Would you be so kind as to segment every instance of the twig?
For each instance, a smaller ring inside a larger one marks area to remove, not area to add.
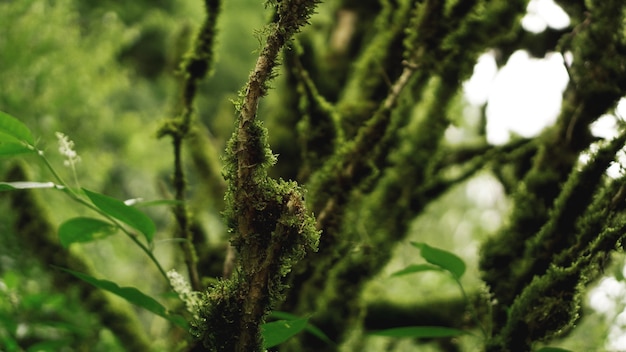
[[[191,284],[193,290],[201,291],[201,282],[196,265],[197,258],[193,242],[193,234],[190,227],[190,217],[186,199],[187,185],[182,160],[182,147],[184,139],[189,136],[191,128],[194,111],[193,103],[195,98],[199,81],[211,72],[214,57],[213,50],[215,41],[216,23],[221,3],[221,0],[205,0],[205,7],[207,16],[190,52],[185,59],[182,65],[183,82],[182,111],[180,117],[171,119],[162,126],[159,132],[159,137],[169,134],[172,138],[174,157],[174,171],[172,183],[175,189],[175,197],[177,201],[172,210],[178,224],[179,237],[184,239],[181,245]]]

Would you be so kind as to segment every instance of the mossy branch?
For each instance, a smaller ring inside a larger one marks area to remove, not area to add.
[[[579,315],[584,275],[584,265],[574,265],[567,268],[552,267],[545,275],[535,277],[515,301],[510,309],[508,322],[497,335],[488,342],[486,348],[486,352],[505,351],[530,351],[533,343],[561,334],[572,328]]]
[[[573,170],[560,195],[556,200],[549,221],[534,238],[529,240],[522,261],[532,262],[532,265],[525,266],[521,265],[523,269],[518,271],[520,279],[518,285],[523,286],[527,284],[533,276],[541,274],[546,270],[556,254],[574,244],[575,238],[572,234],[575,230],[576,220],[580,217],[590,204],[604,174],[609,165],[615,158],[616,154],[626,144],[626,134],[622,134],[600,150],[588,164],[581,170]]]
[[[578,24],[562,44],[563,49],[571,50],[574,56],[573,64],[570,70],[571,79],[564,96],[564,104],[556,126],[543,137],[531,169],[527,172],[514,195],[515,208],[509,226],[484,245],[481,257],[481,267],[485,273],[484,277],[500,304],[494,311],[494,324],[496,328],[504,326],[509,319],[506,312],[522,289],[524,282],[528,283],[534,274],[540,274],[548,268],[552,255],[557,254],[549,249],[561,246],[558,240],[568,233],[568,221],[574,221],[567,216],[561,217],[563,201],[555,207],[555,201],[559,195],[581,202],[572,207],[587,207],[592,199],[583,199],[575,194],[580,191],[570,189],[561,194],[561,188],[577,161],[580,152],[588,147],[592,140],[589,130],[589,124],[615,105],[624,90],[623,83],[626,79],[626,67],[622,56],[616,53],[626,51],[622,25],[623,13],[623,3],[616,1],[588,3],[588,17]],[[521,266],[517,258],[527,245],[534,248]],[[511,275],[511,272],[524,273],[522,281],[518,283],[519,275]],[[532,258],[538,253],[542,253],[549,258]],[[595,38],[608,38],[599,46]],[[539,273],[535,273],[537,262],[541,262]],[[542,238],[532,243],[527,240],[532,238]],[[581,210],[569,207],[579,215]],[[605,17],[611,20],[600,21]],[[560,223],[566,226],[555,226]]]
[[[418,79],[432,73],[439,76],[448,84],[464,78],[472,72],[471,64],[459,67],[459,62],[474,62],[476,56],[489,45],[506,36],[507,32],[496,36],[491,34],[509,26],[507,21],[516,17],[523,11],[522,1],[516,1],[514,6],[505,6],[504,2],[498,2],[484,7],[478,6],[476,1],[463,2],[447,9],[443,2],[428,1],[415,4],[412,12],[400,5],[393,13],[382,13],[379,20],[383,21],[385,17],[393,18],[396,23],[410,22],[403,42],[404,54],[403,69],[378,108],[359,130],[353,140],[348,145],[338,152],[312,180],[312,192],[328,195],[314,200],[313,207],[318,214],[318,227],[323,228],[328,214],[334,214],[346,200],[348,189],[357,187],[359,182],[376,171],[371,162],[375,158],[377,151],[376,147],[388,131],[392,113],[396,106],[400,93],[411,79]],[[493,21],[482,25],[491,28],[474,28],[482,33],[489,33],[489,38],[477,42],[470,52],[458,49],[466,45],[464,38],[472,34],[470,28],[480,23],[478,18],[493,17]],[[378,56],[367,59],[366,56],[373,54],[366,51],[363,55],[365,61],[359,69],[366,71],[367,62],[376,62]],[[363,86],[367,76],[362,73],[360,83],[354,82],[349,86]],[[380,36],[390,39],[395,37],[384,30]],[[410,19],[406,18],[406,13],[410,13]]]
[[[179,237],[184,240],[181,245],[192,288],[198,292],[201,288],[201,283],[197,267],[198,260],[193,243],[193,234],[191,230],[191,221],[186,199],[187,185],[182,158],[183,141],[190,133],[194,111],[194,102],[198,84],[206,75],[211,73],[214,59],[214,48],[216,36],[216,24],[222,0],[205,0],[205,7],[207,16],[197,36],[191,51],[184,59],[181,65],[181,72],[183,77],[182,108],[180,115],[165,122],[158,133],[159,138],[167,135],[171,136],[172,140],[174,156],[174,170],[172,182],[175,190],[175,198],[178,202],[173,206],[172,210],[178,225]]]
[[[404,42],[405,56],[404,66],[396,65],[400,60],[394,61],[384,55],[386,61],[378,63],[400,67],[395,83],[391,85],[385,97],[361,96],[378,100],[378,109],[360,121],[367,121],[360,125],[355,137],[344,145],[310,179],[313,209],[318,213],[318,228],[325,230],[319,250],[341,253],[342,244],[349,240],[357,240],[362,233],[342,224],[351,222],[345,217],[353,203],[371,202],[372,208],[362,207],[366,215],[358,219],[366,223],[368,236],[364,248],[375,248],[378,255],[356,255],[317,261],[311,264],[307,273],[311,276],[296,282],[303,293],[298,301],[300,313],[313,310],[318,313],[314,322],[340,336],[354,323],[349,316],[359,316],[359,304],[354,293],[359,292],[359,286],[382,267],[389,257],[390,243],[406,235],[407,222],[423,209],[426,202],[435,198],[451,186],[474,174],[488,160],[473,160],[460,176],[444,179],[440,174],[434,151],[441,147],[442,136],[450,121],[447,119],[447,108],[457,91],[456,82],[470,73],[473,67],[466,65],[460,70],[458,62],[471,62],[487,44],[480,42],[468,53],[463,50],[452,51],[466,44],[455,40],[459,37],[455,24],[471,22],[466,15],[473,12],[480,13],[482,8],[471,2],[468,6],[454,6],[447,15],[442,5],[431,1],[426,4],[423,1],[414,12],[404,11],[406,13],[384,14],[390,18],[406,20],[407,12],[409,12],[415,25],[409,28],[423,28],[421,31],[410,32]],[[409,132],[401,129],[415,112],[405,106],[413,106],[420,96],[430,104],[419,107],[423,113]],[[514,16],[517,12],[499,12],[497,6],[489,6],[484,12],[491,12],[504,24],[507,17]],[[401,46],[391,29],[382,31],[380,36],[394,37],[396,54]],[[364,81],[371,76],[371,72],[361,72],[361,86],[374,87]],[[318,294],[328,297],[323,304],[314,303],[319,301]],[[343,114],[347,109],[340,109],[344,125],[346,118],[354,118]],[[364,56],[373,54],[365,50],[361,57],[365,63],[369,62]],[[301,346],[314,350],[318,346],[309,347],[310,340]],[[368,194],[355,202],[356,195]],[[328,287],[321,293],[316,287]],[[375,183],[373,194],[369,187]],[[433,94],[432,103],[427,95]],[[394,11],[402,11],[402,5]],[[358,81],[358,73],[352,77]],[[431,21],[432,17],[442,21]],[[448,59],[453,56],[459,60]]]
[[[405,62],[405,66],[402,73],[390,89],[389,93],[373,116],[360,129],[354,140],[350,141],[332,158],[326,164],[311,180],[311,186],[314,194],[323,196],[314,200],[314,209],[319,210],[318,221],[318,228],[324,229],[327,223],[332,221],[333,214],[337,214],[337,209],[342,208],[346,201],[350,191],[358,186],[363,179],[372,174],[371,166],[369,162],[376,151],[375,145],[384,138],[391,119],[393,109],[396,105],[401,93],[413,77],[417,67],[414,63]]]
[[[527,246],[523,257],[514,263],[512,275],[514,284],[513,291],[519,293],[511,305],[511,310],[503,329],[494,340],[494,344],[503,344],[507,346],[529,346],[534,341],[538,341],[567,331],[578,317],[579,301],[583,285],[598,274],[603,263],[598,261],[608,252],[614,249],[618,239],[605,210],[592,209],[592,214],[588,214],[595,192],[606,169],[626,140],[626,135],[623,134],[603,147],[581,171],[573,170],[570,177],[556,201],[549,220],[535,237],[527,241]],[[598,200],[605,205],[613,201],[609,198]],[[606,230],[602,231],[600,216],[604,219],[604,225]],[[577,242],[581,236],[585,238],[585,243]],[[580,233],[581,225],[583,231],[592,233]]]
[[[237,129],[233,147],[236,155],[237,175],[235,179],[239,187],[250,180],[254,170],[261,166],[262,160],[258,159],[265,153],[259,151],[259,145],[252,148],[247,145],[258,142],[259,132],[255,123],[259,101],[267,92],[269,79],[273,78],[273,71],[277,65],[278,55],[289,38],[298,31],[300,27],[306,24],[315,6],[319,1],[312,0],[306,1],[297,1],[282,1],[277,6],[278,21],[273,23],[273,28],[267,38],[266,43],[257,59],[255,67],[248,80],[246,86],[243,100],[240,107]]]
[[[410,5],[407,1],[396,4],[389,2],[382,2],[382,8],[373,22],[373,28],[376,33],[368,42],[353,64],[354,68],[348,78],[342,91],[341,97],[337,104],[347,136],[353,138],[357,129],[370,115],[371,110],[370,106],[382,96],[388,90],[392,83],[402,72],[403,68],[397,64],[402,58],[401,50],[398,50],[398,44],[405,32],[410,16]]]
[[[268,146],[266,131],[257,119],[257,110],[260,99],[267,93],[269,80],[273,77],[279,54],[287,42],[307,21],[318,1],[303,1],[293,0],[275,3],[277,16],[247,83],[242,101],[238,104],[239,112],[236,129],[228,145],[225,176],[228,183],[225,214],[233,235],[231,242],[238,254],[237,264],[231,278],[220,282],[208,291],[200,311],[201,320],[196,323],[194,332],[206,348],[212,351],[260,351],[262,347],[260,327],[268,313],[274,305],[283,299],[282,295],[286,287],[283,281],[293,264],[304,256],[307,250],[316,248],[319,235],[315,228],[314,221],[305,208],[302,193],[297,184],[272,179],[267,176],[267,168],[275,163],[275,158]]]
[[[336,107],[324,98],[318,90],[309,73],[302,63],[303,50],[298,42],[296,42],[295,50],[285,51],[285,55],[292,67],[290,72],[297,82],[297,92],[299,96],[298,111],[301,115],[300,119],[297,125],[298,139],[301,149],[302,164],[299,170],[297,179],[305,183],[312,171],[317,169],[332,155],[337,151],[339,145],[345,140],[340,123],[340,117]]]
[[[616,250],[623,240],[626,223],[623,216],[617,220],[606,223],[603,230],[584,248],[571,255],[572,260],[564,266],[551,265],[544,274],[535,276],[515,300],[509,311],[509,319],[500,332],[487,345],[487,351],[522,351],[529,350],[533,343],[544,340],[565,335],[574,327],[576,322],[580,317],[581,304],[585,286],[602,275],[608,260],[610,252]]]

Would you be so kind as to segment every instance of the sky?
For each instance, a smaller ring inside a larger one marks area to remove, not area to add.
[[[474,74],[469,81],[465,83],[465,95],[469,102],[475,105],[487,104],[487,140],[492,144],[500,145],[506,143],[512,133],[525,137],[537,136],[544,128],[553,124],[560,110],[563,92],[568,82],[568,75],[564,64],[572,58],[565,58],[558,52],[549,53],[543,58],[533,58],[527,52],[519,50],[512,55],[505,66],[498,70],[493,52],[488,52],[479,57],[474,70]],[[552,0],[533,0],[528,4],[527,13],[522,20],[522,26],[529,32],[539,33],[547,28],[562,29],[570,25],[569,16]],[[608,115],[603,117],[602,122],[595,125],[592,131],[595,135],[607,138],[615,137],[615,119]],[[626,100],[622,99],[618,107],[618,115],[626,116]]]

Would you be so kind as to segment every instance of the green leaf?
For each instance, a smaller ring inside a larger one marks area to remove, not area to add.
[[[71,244],[77,242],[88,242],[109,236],[115,233],[116,229],[111,223],[96,219],[84,217],[77,217],[64,222],[59,228],[59,237],[62,245],[67,248]]]
[[[462,335],[468,333],[462,330],[452,328],[431,326],[415,326],[413,327],[401,327],[371,332],[367,334],[369,335],[395,337],[425,338],[432,338],[453,337]]]
[[[117,219],[138,230],[144,234],[149,243],[152,241],[157,228],[154,223],[147,215],[133,207],[126,205],[123,201],[97,193],[88,190],[83,188],[83,190],[87,196],[93,203],[97,207],[104,212],[112,217]]]
[[[571,350],[555,347],[543,347],[536,351],[537,352],[572,352]]]
[[[407,267],[401,270],[397,271],[392,274],[391,273],[391,277],[403,276],[404,275],[421,272],[428,271],[439,271],[443,270],[440,267],[431,265],[432,264],[415,264]]]
[[[14,117],[0,111],[0,141],[3,142],[7,141],[7,136],[14,140],[27,142],[30,146],[34,144],[34,139],[31,132],[27,126]]]
[[[187,329],[187,324],[185,320],[178,316],[172,315],[168,313],[166,308],[153,298],[145,294],[133,287],[119,287],[116,283],[106,280],[100,280],[86,274],[63,268],[58,268],[71,274],[76,277],[94,286],[112,293],[123,298],[129,302],[145,309],[157,315],[162,317],[183,328]]]
[[[317,327],[309,323],[305,326],[305,331],[306,331],[317,337],[321,340],[331,345],[335,344],[324,332]],[[279,311],[274,311],[271,313],[271,317],[276,319],[291,320],[295,320],[299,319],[299,317],[290,313]]]
[[[429,263],[437,266],[451,273],[456,279],[460,279],[465,272],[466,266],[463,260],[456,255],[450,252],[430,246],[424,243],[410,242],[413,246],[420,249],[422,257]]]
[[[35,151],[24,144],[24,143],[7,140],[7,139],[3,140],[3,133],[0,133],[0,156],[9,156],[21,154],[34,152]]]
[[[20,181],[15,182],[0,182],[0,191],[7,191],[25,189],[39,189],[54,188],[57,186],[52,182],[36,182]]]
[[[139,201],[134,203],[133,205],[137,207],[143,207],[162,206],[168,206],[179,205],[184,204],[184,202],[176,200],[156,200],[152,201]]]
[[[263,324],[261,327],[261,331],[264,341],[264,347],[265,349],[276,346],[292,337],[307,327],[308,318],[301,318],[294,320],[281,320]]]
[[[305,331],[306,331],[323,341],[330,345],[334,345],[334,343],[322,330],[315,326],[311,324],[307,324]]]

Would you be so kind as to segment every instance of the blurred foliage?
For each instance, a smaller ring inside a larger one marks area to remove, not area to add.
[[[63,132],[72,139],[81,158],[76,172],[82,186],[123,198],[141,197],[148,200],[166,197],[171,161],[163,152],[170,144],[156,139],[156,131],[161,120],[170,114],[177,98],[177,81],[174,75],[180,55],[187,49],[193,29],[202,19],[202,3],[194,1],[166,2],[139,1],[131,3],[105,2],[27,0],[0,2],[0,52],[2,92],[0,96],[0,109],[20,118],[38,138],[38,144],[54,165],[62,165],[63,156],[58,153],[55,132]],[[0,271],[3,275],[3,298],[0,313],[7,328],[0,337],[2,350],[16,351],[46,340],[51,346],[38,346],[43,350],[110,351],[119,349],[110,334],[99,335],[100,328],[78,304],[80,300],[69,292],[57,293],[46,279],[46,272],[34,258],[28,260],[19,254],[24,253],[12,229],[7,200],[3,195],[0,200],[3,209],[0,224],[6,224],[0,232]],[[264,7],[256,1],[232,1],[224,6],[224,25],[233,30],[221,31],[218,47],[220,58],[237,58],[219,61],[218,67],[220,83],[205,84],[200,103],[207,123],[221,125],[223,142],[232,131],[232,105],[222,103],[235,96],[244,81],[258,45],[252,31],[266,20],[258,11]],[[83,245],[81,249],[101,272],[120,281],[133,283],[147,278],[140,272],[120,270],[124,267],[140,267],[148,264],[122,239],[114,238],[110,241]],[[58,222],[85,213],[55,192],[45,194],[47,206],[55,210],[49,214]],[[157,241],[157,253],[166,264],[171,261],[173,245]],[[162,228],[167,230],[168,212],[164,209],[148,210]],[[34,179],[50,180],[51,176],[35,162],[29,163]],[[155,331],[164,331],[164,324],[148,314],[141,313],[145,323]],[[148,281],[138,286],[163,291],[163,283]],[[0,174],[4,174],[12,163],[4,158],[0,163]],[[215,116],[220,109],[230,116],[218,120]],[[155,347],[169,345],[164,341],[156,340]],[[125,258],[112,265],[111,257]],[[240,27],[242,19],[252,26]],[[70,180],[70,170],[61,170]]]
[[[61,290],[54,286],[46,270],[36,258],[15,254],[29,252],[17,240],[19,236],[9,226],[1,225],[0,230],[2,234],[0,250],[0,348],[4,351],[115,351],[122,350],[114,336],[100,324],[95,314],[86,312],[81,304],[81,298],[76,290],[71,289]],[[4,211],[5,219],[8,212]]]

